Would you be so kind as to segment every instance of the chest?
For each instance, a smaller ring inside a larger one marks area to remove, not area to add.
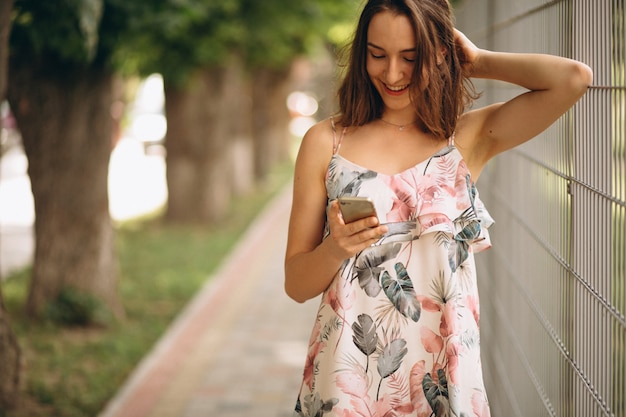
[[[427,136],[405,135],[398,134],[377,137],[365,135],[345,138],[338,152],[340,156],[360,166],[384,175],[394,175],[405,171],[423,162],[442,149],[448,146],[447,141],[437,140]]]

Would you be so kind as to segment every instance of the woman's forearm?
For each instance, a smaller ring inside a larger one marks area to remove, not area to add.
[[[298,302],[302,302],[315,297],[325,291],[331,282],[344,260],[337,259],[329,248],[326,239],[311,252],[295,254],[286,260],[285,265],[285,291],[291,298]]]

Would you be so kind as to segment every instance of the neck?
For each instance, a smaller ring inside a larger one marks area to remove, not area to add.
[[[395,117],[397,118],[390,117],[384,114],[380,119],[380,121],[389,126],[392,126],[396,128],[400,131],[402,131],[413,126],[417,125],[420,119],[415,118],[411,120],[407,118]]]

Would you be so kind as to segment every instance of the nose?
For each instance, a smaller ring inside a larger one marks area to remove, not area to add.
[[[389,60],[385,75],[386,82],[391,85],[392,85],[400,81],[404,78],[404,69],[398,59],[394,58]]]

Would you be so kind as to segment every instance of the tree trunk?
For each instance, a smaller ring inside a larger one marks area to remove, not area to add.
[[[11,26],[11,15],[13,3],[13,0],[0,0],[0,103],[5,99],[7,82],[8,45]]]
[[[21,376],[21,350],[11,326],[4,304],[2,292],[0,287],[0,364],[2,364],[2,370],[0,373],[0,410],[6,410],[12,408],[17,401]],[[8,42],[11,24],[11,20],[12,0],[0,0],[0,102],[4,101],[7,81]]]
[[[196,73],[186,87],[179,87],[166,82],[165,87],[166,112],[168,123],[168,129],[166,137],[166,156],[168,196],[167,220],[172,222],[195,223],[213,223],[221,220],[227,212],[233,195],[233,150],[237,133],[234,127],[240,111],[236,106],[238,96],[235,87],[238,83],[237,74],[226,67],[214,67],[204,69]]]
[[[9,319],[4,306],[2,292],[0,287],[0,364],[2,364],[2,372],[0,372],[0,410],[5,410],[14,407],[18,398],[21,376],[21,351],[16,337],[11,327]]]
[[[8,90],[8,96],[20,129],[29,165],[28,170],[35,204],[35,251],[33,271],[26,311],[33,317],[39,316],[48,302],[55,300],[63,289],[72,289],[93,296],[105,303],[115,315],[121,315],[122,311],[117,292],[117,265],[114,249],[114,233],[108,209],[108,191],[107,184],[112,132],[112,119],[110,113],[112,102],[112,75],[106,71],[98,71],[87,68],[62,71],[58,68],[16,63],[9,62],[11,80]]]
[[[291,137],[288,128],[290,118],[286,102],[291,87],[290,68],[280,69],[261,68],[255,70],[253,74],[253,91],[252,126],[254,149],[254,170],[257,180],[264,180],[274,164],[285,160],[289,157],[290,141]]]

